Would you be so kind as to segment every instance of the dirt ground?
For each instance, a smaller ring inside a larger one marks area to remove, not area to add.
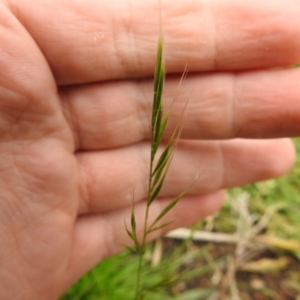
[[[203,250],[207,250],[210,256],[211,262],[219,260],[224,262],[217,266],[213,266],[212,270],[201,275],[188,280],[184,280],[171,287],[172,293],[177,294],[185,290],[198,288],[202,289],[209,288],[216,291],[212,297],[207,299],[219,300],[300,300],[300,263],[299,259],[287,253],[265,249],[253,252],[250,260],[242,261],[238,262],[235,258],[236,254],[234,245],[230,244],[199,243],[195,242],[190,242],[185,251],[191,251],[195,252]],[[192,260],[187,267],[188,269],[203,268],[210,263],[201,256]],[[176,248],[181,242],[171,239],[164,239],[163,243],[164,253]]]

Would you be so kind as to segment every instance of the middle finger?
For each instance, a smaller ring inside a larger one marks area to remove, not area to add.
[[[295,136],[300,134],[300,104],[299,100],[300,88],[300,69],[285,69],[283,70],[257,71],[241,73],[195,74],[189,76],[178,89],[179,77],[172,77],[167,80],[164,96],[164,108],[168,108],[176,96],[176,101],[172,111],[166,135],[170,135],[178,123],[184,107],[188,99],[187,114],[182,137],[186,139],[225,139],[238,137],[243,138],[269,138],[289,136]],[[122,146],[148,139],[150,135],[150,122],[153,92],[153,81],[149,79],[144,80],[111,82],[64,88],[60,91],[66,117],[73,131],[78,150],[96,150]]]

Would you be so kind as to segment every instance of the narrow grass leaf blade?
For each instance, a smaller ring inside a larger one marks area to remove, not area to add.
[[[154,134],[153,141],[153,150],[154,148],[153,154],[155,155],[156,152],[159,146],[159,140],[158,138],[160,130],[162,117],[162,110],[160,106],[159,108],[156,115],[155,124]]]
[[[163,185],[163,182],[167,173],[168,166],[169,166],[172,155],[172,152],[169,151],[168,155],[162,163],[160,164],[160,168],[158,169],[157,170],[154,176],[155,176],[153,181],[152,186],[150,190],[152,192],[155,187],[157,187],[159,182],[161,182]]]
[[[162,97],[164,81],[163,73],[161,77],[161,82],[154,94],[154,100],[152,100],[156,103],[155,106],[155,111],[152,112],[152,116],[153,122],[152,127],[152,131],[153,137],[152,135],[153,143],[155,143],[157,135],[159,134],[159,132],[162,120]]]
[[[127,245],[123,245],[129,252],[134,254],[137,253],[137,249],[129,246]]]
[[[165,173],[157,184],[150,196],[149,200],[147,204],[149,206],[158,195],[163,185],[164,180],[166,175],[166,173]]]
[[[131,213],[131,223],[132,231],[136,236],[136,222],[135,218],[134,205]]]
[[[157,88],[154,92],[154,101],[153,99],[154,105],[154,109],[156,109],[152,112],[153,124],[153,128],[156,122],[157,124],[157,113],[162,110],[162,104],[161,106],[162,101],[162,97],[164,84],[164,73],[163,75],[164,70],[161,70],[161,73],[163,74],[159,74],[159,78],[158,79],[160,82],[157,87]]]
[[[181,193],[166,206],[162,211],[156,218],[152,224],[151,227],[152,227],[166,215],[177,203],[184,195],[187,192],[185,191]]]
[[[133,241],[135,245],[135,249],[137,250],[135,250],[137,253],[140,248],[140,244],[138,240],[130,231],[126,229],[127,233],[131,238]]]
[[[164,169],[159,170],[157,171],[153,182],[150,189],[150,193],[154,192],[153,191],[157,186],[157,184],[160,180],[163,173]]]
[[[129,237],[134,241],[135,239],[133,234],[126,226],[126,231]]]
[[[132,240],[134,240],[134,236],[132,232],[128,229],[126,222],[125,224],[125,228],[127,233]]]
[[[169,164],[170,164],[174,149],[174,134],[173,134],[170,139],[165,149],[161,155],[159,159],[151,176],[155,176],[154,180],[152,183],[152,185],[150,191],[152,191],[154,187],[155,187],[157,183],[161,178],[162,174],[165,174],[167,171]]]
[[[159,230],[171,224],[172,223],[174,222],[172,221],[165,223],[159,226],[153,228],[152,225],[150,227],[147,232],[148,233],[155,232],[153,231]]]
[[[137,252],[140,247],[140,244],[136,234],[136,232],[132,232],[128,229],[126,224],[125,223],[125,228],[128,235],[133,241],[135,245],[136,249]]]
[[[155,194],[155,198],[158,194],[157,193],[152,191],[156,191],[158,187],[160,187],[158,191],[159,192],[162,186],[172,159],[173,153],[176,145],[174,141],[170,139],[169,143],[164,151],[161,156],[156,166],[152,176],[156,176],[155,177],[151,185],[150,192],[151,194]],[[154,199],[151,200],[151,201],[152,202]],[[154,198],[153,197],[149,197],[152,198]]]
[[[168,144],[163,152],[160,157],[152,174],[152,176],[154,176],[156,172],[164,168],[168,161],[169,161],[169,156],[170,158],[172,144],[170,143],[168,143]]]
[[[169,153],[168,157],[166,157],[165,161],[163,161],[160,168],[156,171],[154,180],[153,182],[151,192],[153,189],[157,184],[161,178],[164,173],[164,171],[169,161],[170,156],[171,158],[171,153]]]
[[[169,117],[169,113],[168,113],[161,122],[160,126],[157,132],[156,131],[155,142],[154,153],[156,153],[160,144],[161,144],[161,141],[166,127]]]

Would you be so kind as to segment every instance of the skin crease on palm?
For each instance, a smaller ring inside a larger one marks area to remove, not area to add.
[[[130,193],[134,187],[138,223],[142,225],[148,174],[152,79],[159,28],[159,1],[56,0],[0,1],[0,155],[0,188],[1,194],[0,217],[0,299],[57,299],[59,295],[99,261],[122,250],[122,244],[130,244],[124,228],[124,220],[130,217]],[[186,188],[200,173],[200,178],[185,197],[172,209],[162,222],[175,221],[163,232],[155,232],[150,238],[155,238],[173,228],[189,225],[217,210],[223,202],[223,189],[282,175],[288,171],[294,160],[294,149],[287,137],[300,135],[300,69],[281,68],[300,62],[300,0],[270,0],[263,1],[227,0],[161,0],[162,27],[168,76],[166,84],[164,103],[166,107],[176,98],[167,134],[173,131],[188,97],[187,116],[183,133],[160,199],[153,203],[150,218],[154,218],[172,197]],[[186,63],[189,69],[189,75],[178,91],[177,86]]]

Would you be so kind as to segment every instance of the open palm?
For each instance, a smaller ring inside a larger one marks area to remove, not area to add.
[[[154,58],[158,33],[158,1],[124,1],[115,5],[110,1],[36,1],[0,1],[0,68],[0,188],[1,194],[0,217],[0,285],[1,299],[55,299],[70,285],[100,260],[121,250],[129,241],[124,228],[124,222],[130,215],[131,195],[134,188],[137,217],[141,222],[144,209],[148,174],[150,123]],[[155,217],[172,197],[186,188],[200,173],[200,178],[187,195],[165,218],[174,221],[166,230],[190,224],[218,209],[224,199],[221,189],[281,175],[288,170],[294,160],[294,151],[290,140],[246,140],[242,138],[274,138],[299,134],[300,112],[298,80],[300,73],[298,69],[278,70],[273,67],[293,64],[300,59],[299,24],[299,1],[293,1],[287,8],[283,0],[261,2],[255,1],[219,1],[208,7],[207,1],[176,2],[162,1],[161,5],[167,65],[170,76],[166,84],[165,101],[166,107],[177,97],[168,131],[172,131],[188,98],[187,119],[183,133],[160,199],[154,202],[150,217]],[[177,93],[176,89],[180,76],[187,62],[191,73]],[[156,231],[152,238],[165,233]]]

